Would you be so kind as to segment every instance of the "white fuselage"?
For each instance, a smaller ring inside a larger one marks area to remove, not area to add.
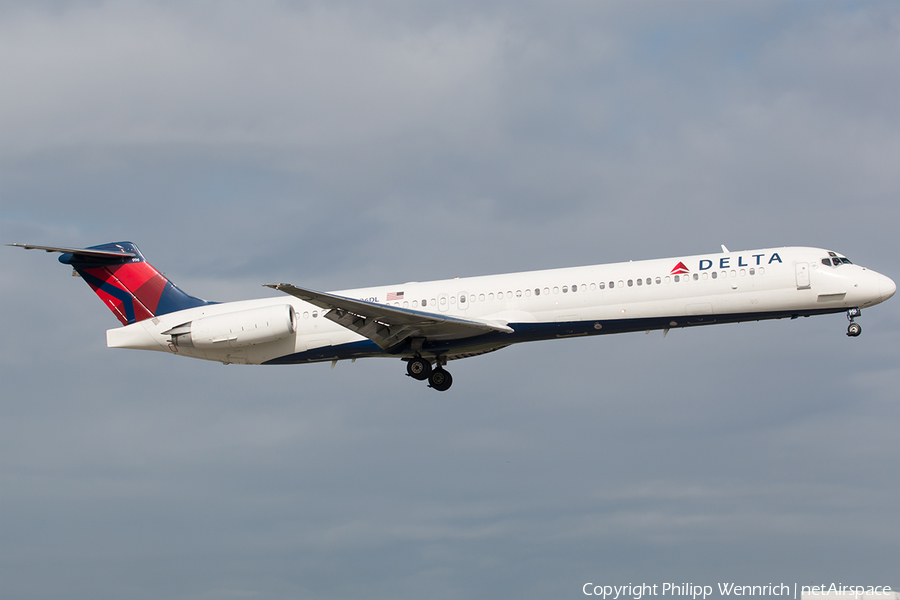
[[[889,278],[854,264],[825,265],[837,255],[817,248],[788,247],[474,277],[345,290],[332,293],[357,300],[509,325],[515,333],[499,333],[422,348],[421,353],[458,359],[523,341],[831,313],[872,306],[889,298],[897,288]],[[170,313],[108,331],[108,346],[156,350],[227,363],[299,363],[389,355],[364,337],[324,317],[325,310],[291,296],[282,296],[256,300],[215,304]],[[238,322],[242,328],[269,326],[264,323],[247,325],[246,311],[281,305],[292,306],[297,320],[290,334],[267,340],[264,335],[243,343],[239,332],[212,340],[203,347],[185,347],[175,344],[168,332],[183,324],[219,316],[218,323]],[[389,356],[411,356],[403,351]]]

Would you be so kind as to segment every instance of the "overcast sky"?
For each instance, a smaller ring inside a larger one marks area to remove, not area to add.
[[[788,245],[824,246],[898,280],[900,267],[900,4],[893,2],[347,2],[3,2],[0,10],[0,241],[77,246],[131,239],[154,265],[192,295],[222,301],[276,295],[259,284],[281,281],[327,289],[713,252]],[[865,310],[862,337],[848,339],[843,315],[603,337],[515,346],[487,356],[450,363],[455,386],[441,395],[408,378],[398,359],[287,367],[226,366],[159,354],[106,349],[105,330],[119,325],[88,288],[51,255],[0,247],[0,386],[0,594],[5,598],[149,599],[288,598],[579,598],[583,584],[833,582],[900,586],[900,301]]]

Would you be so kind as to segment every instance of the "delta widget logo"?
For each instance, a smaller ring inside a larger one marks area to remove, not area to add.
[[[679,274],[684,274],[689,273],[689,268],[682,262],[680,262],[671,270],[670,274],[674,275]]]

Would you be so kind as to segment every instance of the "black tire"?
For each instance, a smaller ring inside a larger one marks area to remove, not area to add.
[[[417,357],[407,361],[407,374],[414,379],[421,381],[428,379],[432,371],[431,363],[421,357]]]
[[[438,391],[445,391],[451,387],[452,383],[452,377],[450,373],[441,368],[433,370],[429,378],[429,386]]]
[[[851,337],[856,337],[860,335],[862,330],[860,325],[854,322],[848,326],[847,335]]]

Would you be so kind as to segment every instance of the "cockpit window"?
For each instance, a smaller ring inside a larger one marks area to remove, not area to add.
[[[833,254],[835,253],[829,253],[833,255],[830,259],[826,258],[821,259],[822,264],[828,266],[832,266],[837,267],[843,264],[853,264],[850,260],[844,257],[840,257]]]

